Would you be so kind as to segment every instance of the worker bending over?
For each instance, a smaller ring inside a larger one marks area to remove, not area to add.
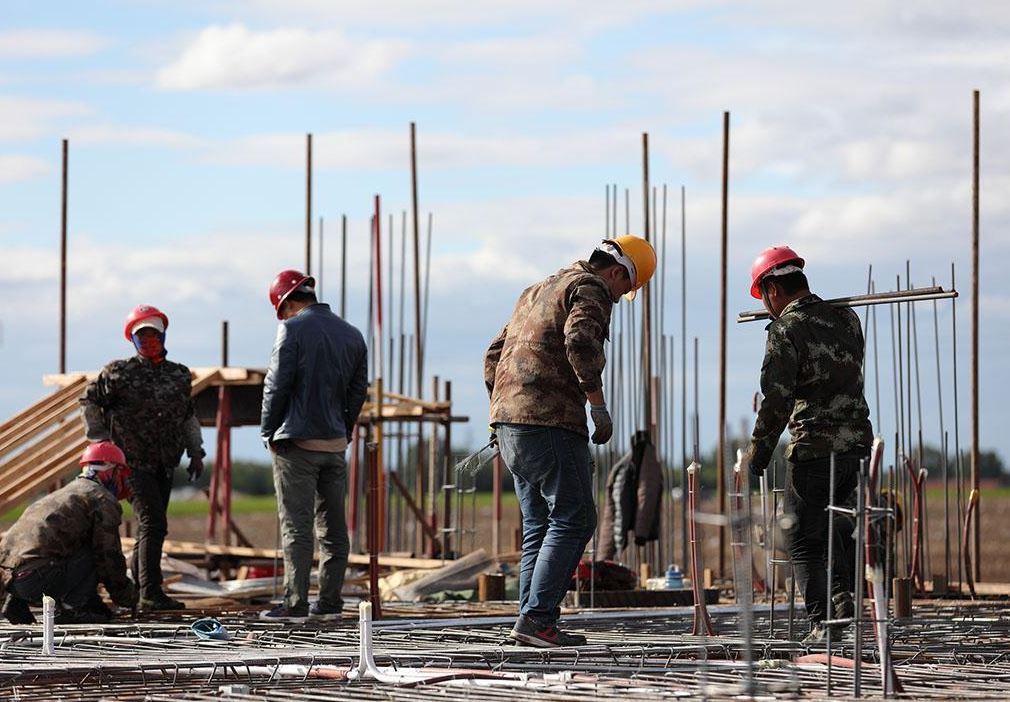
[[[611,438],[613,426],[603,393],[602,374],[605,364],[604,342],[608,339],[612,307],[625,294],[630,300],[649,280],[657,267],[654,248],[643,238],[628,235],[601,242],[587,261],[578,261],[523,291],[510,319],[485,352],[484,378],[490,397],[490,420],[503,460],[512,474],[523,520],[523,542],[519,576],[520,614],[510,636],[517,641],[539,647],[580,645],[586,638],[560,632],[557,626],[562,599],[596,525],[589,440],[601,445]],[[590,438],[586,418],[587,399],[595,431]]]
[[[13,624],[34,624],[35,619],[29,608],[30,603],[39,606],[43,595],[52,596],[57,602],[55,621],[59,624],[108,622],[112,613],[97,594],[97,584],[102,583],[116,604],[130,608],[137,604],[137,590],[128,578],[119,534],[122,512],[119,500],[129,497],[127,479],[130,474],[123,452],[111,441],[89,444],[80,459],[82,472],[76,479],[30,505],[8,531],[0,544],[0,589],[8,594],[2,614]]]

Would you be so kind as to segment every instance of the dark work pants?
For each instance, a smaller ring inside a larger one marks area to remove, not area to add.
[[[319,546],[319,604],[326,611],[340,611],[343,605],[342,593],[350,545],[345,513],[347,486],[346,458],[344,452],[330,453],[305,450],[286,440],[278,444],[273,455],[273,474],[280,518],[284,560],[284,603],[289,609],[301,610],[307,607],[315,537]]]
[[[797,587],[804,598],[808,618],[812,624],[826,619],[827,577],[828,516],[826,508],[829,503],[830,458],[787,463],[786,486],[784,500],[785,515],[792,521],[785,530],[789,552]],[[854,587],[855,542],[852,537],[853,520],[835,514],[832,595],[852,591]],[[836,470],[834,504],[838,506],[852,506],[860,461],[866,455],[836,455]]]
[[[84,550],[76,553],[66,559],[38,562],[26,568],[15,569],[9,590],[14,596],[31,604],[40,605],[43,594],[52,597],[64,606],[70,608],[82,608],[95,596],[98,582],[91,552]]]
[[[130,479],[133,492],[131,503],[137,522],[137,530],[136,541],[132,556],[131,569],[141,598],[150,599],[162,593],[162,583],[163,579],[160,564],[163,546],[167,533],[167,508],[170,497],[173,477],[171,472],[165,471],[157,473],[142,471],[134,471]]]

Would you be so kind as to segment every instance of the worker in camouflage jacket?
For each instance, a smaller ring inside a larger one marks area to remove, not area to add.
[[[29,608],[30,604],[40,605],[42,595],[55,598],[57,624],[107,622],[112,614],[97,594],[97,584],[102,583],[116,604],[132,608],[137,602],[137,591],[128,577],[119,534],[122,512],[118,501],[128,496],[128,468],[122,451],[109,441],[90,444],[80,459],[82,471],[78,478],[30,505],[7,532],[0,544],[0,590],[8,593],[2,614],[13,624],[33,624],[35,619]]]
[[[523,520],[523,542],[520,569],[520,614],[510,636],[518,641],[543,648],[584,643],[585,637],[562,633],[557,626],[560,608],[572,576],[597,523],[592,484],[589,440],[601,445],[611,438],[613,426],[603,393],[602,373],[605,365],[604,342],[608,339],[612,307],[624,294],[630,297],[650,280],[656,266],[656,253],[646,240],[630,235],[602,242],[587,261],[579,261],[523,291],[506,326],[491,343],[484,358],[484,380],[490,396],[490,421],[502,458],[512,474]],[[595,429],[590,437],[586,417],[587,399]]]
[[[87,387],[81,402],[89,441],[112,440],[122,448],[133,471],[131,503],[138,522],[137,535],[131,566],[140,591],[140,607],[144,610],[183,609],[184,604],[164,594],[160,563],[167,530],[167,511],[174,475],[184,451],[189,457],[188,471],[192,482],[198,479],[203,470],[202,436],[191,398],[191,374],[187,366],[166,360],[165,338],[169,318],[154,307],[141,304],[127,317],[124,334],[138,349],[134,357],[109,363]]]
[[[863,389],[864,340],[859,319],[851,309],[832,306],[811,293],[803,270],[804,260],[788,247],[772,247],[762,252],[753,264],[751,295],[762,300],[771,317],[761,375],[762,400],[753,431],[749,461],[751,475],[760,478],[769,463],[783,430],[788,425],[791,438],[785,450],[786,482],[784,506],[790,524],[786,531],[790,558],[811,626],[808,642],[817,642],[824,636],[828,602],[826,577],[827,517],[825,510],[830,500],[829,476],[831,455],[835,455],[836,473],[834,504],[849,504],[855,491],[860,461],[868,458],[873,436]],[[853,616],[853,540],[835,534],[834,580],[831,584],[834,620]]]

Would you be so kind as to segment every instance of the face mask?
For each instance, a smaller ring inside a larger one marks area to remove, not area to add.
[[[107,463],[95,463],[84,466],[80,477],[92,480],[102,485],[107,489],[119,500],[128,499],[133,495],[128,480],[130,469]]]
[[[160,332],[154,335],[146,335],[143,337],[136,333],[132,337],[135,346],[140,355],[157,363],[164,359],[167,352],[164,345],[165,339],[165,332]]]

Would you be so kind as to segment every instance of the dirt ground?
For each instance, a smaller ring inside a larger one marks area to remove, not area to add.
[[[1006,544],[1010,543],[1010,496],[996,494],[984,499],[981,523],[982,527],[982,580],[993,582],[1010,582],[1010,559],[1006,552]],[[927,516],[930,550],[928,576],[930,572],[939,574],[944,572],[944,527],[942,499],[931,499]],[[266,548],[275,545],[277,514],[273,513],[238,514],[234,519],[256,546]],[[464,534],[464,551],[471,551],[471,544],[491,551],[492,511],[489,504],[477,508],[476,519],[470,509],[464,510],[464,526],[468,529],[474,524],[475,532],[472,538],[469,531]],[[170,538],[191,541],[203,541],[206,528],[205,516],[188,516],[169,519]],[[513,496],[509,495],[504,502],[502,523],[500,529],[500,547],[503,552],[516,550],[514,535],[519,523],[518,510]],[[718,562],[718,538],[716,528],[707,526],[702,529],[705,537],[705,566],[715,568]],[[950,553],[952,578],[957,579],[957,548],[960,532],[953,523],[950,533]],[[404,551],[412,550],[406,542],[413,531],[408,527],[400,529],[404,543],[397,543],[394,529],[394,537],[389,543],[389,550]],[[407,524],[407,518],[402,512],[397,514],[395,507],[390,520],[396,524]],[[679,552],[680,535],[677,531],[674,552]],[[360,544],[355,538],[356,550],[363,550],[363,530]]]

